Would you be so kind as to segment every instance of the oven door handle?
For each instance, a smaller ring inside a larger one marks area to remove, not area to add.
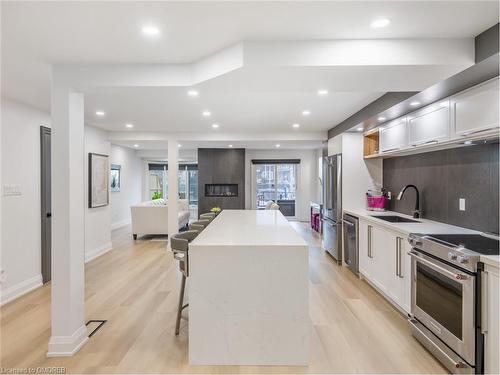
[[[469,278],[469,276],[464,274],[452,272],[440,266],[439,265],[424,258],[414,251],[411,251],[407,253],[407,254],[414,258],[439,272],[448,276],[454,279],[459,282],[465,280]]]

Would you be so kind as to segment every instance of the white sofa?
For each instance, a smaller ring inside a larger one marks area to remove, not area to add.
[[[137,239],[137,235],[154,234],[168,234],[168,201],[164,199],[158,199],[140,203],[131,207],[132,232],[135,240]],[[179,200],[178,224],[180,228],[187,225],[189,221],[189,206],[187,200]]]

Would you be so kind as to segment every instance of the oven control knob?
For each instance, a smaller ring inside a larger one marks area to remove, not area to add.
[[[458,262],[462,264],[467,264],[469,262],[469,258],[466,256],[458,256],[457,259]]]
[[[453,253],[454,252],[449,252],[448,255],[448,259],[451,260],[457,260],[457,254]]]

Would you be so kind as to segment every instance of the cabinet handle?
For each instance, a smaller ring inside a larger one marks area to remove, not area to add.
[[[403,239],[400,237],[397,238],[398,242],[398,250],[399,268],[399,272],[398,276],[401,278],[405,278],[404,277],[402,270],[403,269],[402,264],[402,243]]]
[[[471,135],[488,131],[493,130],[498,128],[498,125],[484,129],[468,132],[461,134],[462,137],[466,137],[470,135]]]
[[[395,238],[396,242],[396,247],[395,245],[396,253],[396,263],[395,261],[396,267],[396,276],[399,276],[399,237],[397,237]]]
[[[412,144],[413,147],[435,143],[437,144],[438,142],[438,140],[432,140],[428,141],[415,143]]]
[[[485,271],[481,273],[481,334],[488,334],[488,323],[487,325],[488,317],[488,272]]]
[[[396,151],[400,149],[400,147],[397,147],[393,148],[382,150],[382,152],[385,152]]]
[[[367,254],[369,258],[373,258],[372,253],[372,226],[370,225],[369,224],[367,229],[368,231],[368,250]]]

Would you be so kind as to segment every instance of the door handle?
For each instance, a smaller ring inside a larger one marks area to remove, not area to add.
[[[48,218],[51,218],[52,214],[50,212],[46,214],[47,219]]]

